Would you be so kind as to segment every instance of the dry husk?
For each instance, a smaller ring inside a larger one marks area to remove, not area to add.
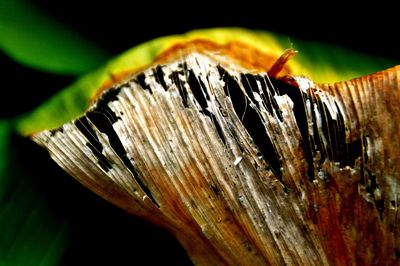
[[[398,203],[399,198],[400,148],[400,66],[371,75],[335,84],[315,84],[305,77],[268,75],[263,71],[243,65],[224,54],[207,51],[192,51],[157,63],[114,84],[99,97],[84,115],[54,130],[47,130],[33,135],[33,140],[48,149],[52,158],[64,169],[81,183],[101,196],[133,214],[165,227],[176,236],[195,264],[202,265],[392,265],[399,262],[400,250]]]

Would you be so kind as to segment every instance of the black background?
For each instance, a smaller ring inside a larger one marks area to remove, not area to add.
[[[68,25],[72,29],[106,50],[112,57],[135,45],[160,36],[181,33],[198,28],[223,27],[235,26],[273,31],[294,37],[340,45],[361,52],[392,58],[400,61],[400,54],[398,32],[398,19],[399,15],[394,6],[382,1],[364,4],[321,1],[313,4],[302,1],[296,3],[246,0],[227,3],[218,1],[187,1],[179,3],[152,0],[136,1],[123,1],[119,0],[88,2],[80,0],[59,1],[41,0],[30,0],[53,19]],[[0,117],[10,117],[30,110],[63,87],[72,82],[73,78],[66,76],[54,76],[22,67],[9,60],[7,56],[0,52],[0,62],[4,77],[3,86],[17,89],[3,91],[6,98],[19,98],[18,102],[14,101],[12,107],[6,104],[0,105]],[[32,85],[41,89],[31,90]]]
[[[400,61],[400,56],[395,8],[383,2],[353,7],[344,4],[327,2],[314,4],[299,3],[295,4],[283,3],[241,1],[237,3],[190,1],[180,3],[148,1],[140,2],[109,1],[90,4],[81,0],[57,1],[35,0],[35,4],[46,12],[50,17],[69,25],[73,29],[105,49],[111,55],[115,55],[137,44],[159,36],[180,33],[197,28],[232,26],[269,30],[300,38],[337,44],[359,51],[393,58]],[[61,265],[156,265],[160,264],[175,265],[191,265],[184,252],[172,237],[160,229],[128,215],[82,187],[51,161],[46,153],[27,140],[14,136],[18,150],[24,150],[22,163],[22,167],[36,176],[34,180],[26,180],[48,199],[49,205],[55,217],[61,221],[67,221],[70,226],[70,240]],[[0,108],[0,117],[12,117],[29,110],[72,81],[73,77],[52,75],[29,69],[14,63],[5,55],[0,53],[0,61],[3,74],[2,89],[2,104]]]

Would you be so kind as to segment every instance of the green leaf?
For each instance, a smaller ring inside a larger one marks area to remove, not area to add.
[[[298,50],[300,55],[296,57],[289,63],[295,75],[305,75],[317,82],[331,82],[344,80],[372,73],[395,65],[394,61],[378,58],[373,58],[344,49],[328,45],[318,44],[293,39],[289,41],[287,37],[278,34],[262,31],[253,31],[237,28],[215,28],[217,29],[195,30],[184,34],[158,38],[135,47],[108,62],[105,66],[83,77],[59,93],[32,112],[16,120],[17,131],[24,135],[28,135],[46,129],[56,128],[84,113],[90,103],[94,99],[102,85],[110,81],[114,75],[128,71],[135,71],[149,65],[161,53],[175,44],[196,39],[206,39],[222,45],[232,41],[239,41],[253,46],[266,53],[278,56],[287,48],[293,47]]]
[[[0,229],[0,265],[41,265],[45,266],[56,265],[60,259],[67,242],[66,236],[67,229],[65,221],[57,221],[48,208],[48,202],[35,188],[33,177],[19,166],[21,152],[14,152],[13,146],[11,142],[11,135],[10,124],[8,121],[0,120]]]
[[[56,73],[74,75],[79,75],[95,68],[104,63],[108,56],[103,50],[78,35],[67,27],[48,17],[26,0],[2,0],[0,3],[0,49],[16,61],[27,66],[49,72]]]

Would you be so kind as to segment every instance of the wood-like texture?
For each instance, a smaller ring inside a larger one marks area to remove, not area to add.
[[[193,52],[172,61],[150,67],[104,92],[85,115],[57,129],[44,131],[33,136],[36,142],[48,149],[53,159],[80,182],[101,196],[128,211],[167,228],[178,238],[196,264],[203,265],[336,265],[395,264],[400,256],[398,218],[400,143],[399,108],[400,92],[398,67],[366,77],[332,85],[315,85],[305,78],[287,76],[279,80],[262,73],[254,73],[235,64],[220,64],[222,55]]]

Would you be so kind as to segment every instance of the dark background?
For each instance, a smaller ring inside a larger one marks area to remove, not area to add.
[[[120,53],[135,44],[164,35],[180,33],[198,28],[237,26],[255,29],[263,29],[282,33],[289,36],[338,44],[368,53],[400,58],[398,37],[399,13],[396,7],[383,1],[362,4],[324,1],[316,1],[312,4],[305,1],[290,2],[292,1],[257,1],[247,0],[226,2],[216,1],[186,1],[179,4],[169,1],[157,1],[153,0],[137,1],[123,1],[119,0],[105,1],[98,1],[95,5],[83,4],[81,0],[58,1],[40,0],[35,0],[39,6],[43,7],[50,15],[68,24],[112,53]]]
[[[339,45],[363,52],[393,58],[400,61],[400,57],[395,8],[382,2],[369,6],[350,7],[342,4],[325,2],[319,4],[307,5],[303,2],[299,4],[243,1],[234,3],[191,1],[178,4],[165,1],[160,4],[155,1],[133,2],[128,3],[114,0],[103,3],[83,4],[81,0],[57,1],[35,0],[35,4],[55,19],[69,25],[73,29],[108,51],[110,55],[115,55],[141,42],[164,35],[180,33],[197,28],[236,26],[274,31],[298,38],[320,41]],[[172,237],[160,229],[128,215],[82,187],[51,161],[46,152],[27,140],[14,136],[14,141],[24,150],[22,166],[27,171],[38,175],[35,181],[25,180],[35,185],[40,192],[47,197],[52,211],[56,217],[62,221],[68,221],[71,240],[64,255],[62,265],[156,265],[160,264],[173,265],[191,265],[184,252]],[[11,117],[26,112],[66,85],[73,81],[73,77],[52,75],[26,68],[15,63],[0,52],[0,61],[3,74],[2,105],[0,105],[0,118]],[[33,85],[39,89],[32,90]]]
[[[167,1],[146,0],[138,1],[126,1],[118,0],[89,2],[81,0],[56,1],[46,0],[30,0],[50,17],[67,25],[73,30],[105,49],[112,57],[135,45],[160,36],[182,33],[196,28],[227,27],[237,26],[253,29],[262,29],[281,33],[287,36],[339,45],[361,52],[400,60],[398,25],[399,13],[395,7],[383,1],[360,5],[346,3],[322,1],[312,4],[302,1],[296,3],[264,1],[233,1],[229,3],[217,1],[189,1],[178,3]],[[0,105],[0,117],[10,117],[30,110],[60,89],[73,81],[73,77],[63,76],[54,76],[22,67],[16,64],[0,52],[0,62],[5,79],[2,83],[7,87],[15,87],[17,79],[19,90],[8,90],[4,92],[7,98],[21,98],[10,107],[6,104]],[[40,91],[28,89],[33,84],[40,86]],[[22,88],[28,88],[23,91],[25,97],[20,97]]]

